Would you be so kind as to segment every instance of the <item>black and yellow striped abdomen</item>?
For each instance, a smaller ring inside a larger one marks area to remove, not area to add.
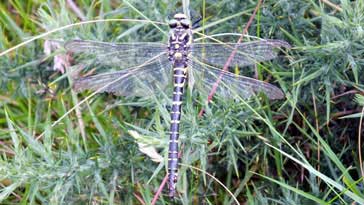
[[[169,171],[168,178],[169,190],[170,190],[169,194],[172,198],[174,196],[175,188],[177,180],[178,174],[178,148],[179,130],[179,126],[181,115],[182,95],[183,95],[185,80],[186,82],[186,74],[187,68],[182,65],[175,65],[175,68],[173,68],[174,77],[173,78],[174,85],[173,92],[173,98],[171,111],[170,132],[169,150],[168,159],[168,173]]]

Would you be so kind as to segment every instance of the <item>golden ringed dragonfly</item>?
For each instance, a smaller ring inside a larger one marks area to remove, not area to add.
[[[169,196],[173,198],[176,190],[178,163],[178,149],[179,127],[181,114],[182,96],[184,92],[186,80],[190,86],[202,92],[208,92],[218,80],[221,85],[217,87],[216,93],[225,98],[233,98],[236,94],[243,98],[248,98],[260,92],[264,92],[269,99],[280,99],[284,98],[283,92],[275,86],[265,82],[238,75],[215,67],[223,67],[235,47],[237,52],[230,64],[241,67],[251,65],[276,58],[278,48],[291,48],[287,42],[280,40],[259,40],[241,43],[228,43],[194,42],[192,24],[185,14],[177,13],[169,23],[170,30],[167,43],[144,42],[132,43],[110,43],[80,40],[69,41],[65,45],[66,50],[76,53],[92,54],[97,62],[105,66],[121,67],[119,71],[106,72],[87,77],[81,77],[74,82],[74,89],[79,92],[85,90],[92,90],[100,93],[106,92],[121,96],[145,96],[165,89],[173,78],[173,90],[170,127],[170,135],[168,155],[168,180]]]

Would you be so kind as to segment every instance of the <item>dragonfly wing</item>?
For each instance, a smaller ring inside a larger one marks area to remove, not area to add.
[[[74,85],[74,89],[78,92],[85,90],[90,90],[94,91],[98,93],[106,92],[121,96],[140,96],[140,97],[152,94],[156,91],[162,90],[169,84],[171,73],[171,69],[167,57],[165,57],[144,65],[134,68],[125,69],[120,71],[104,73],[88,77],[86,77],[75,80]]]
[[[82,59],[84,60],[83,63],[90,64],[95,62],[102,65],[112,66],[116,66],[126,68],[137,66],[145,62],[149,59],[161,53],[165,53],[167,56],[167,45],[160,43],[143,42],[135,43],[110,43],[93,41],[79,40],[73,40],[65,43],[66,50],[70,51],[77,54],[80,54]]]
[[[194,43],[192,47],[192,55],[197,58],[201,61],[206,63],[212,65],[219,67],[223,67],[227,60],[231,54],[235,47],[237,47],[237,51],[230,65],[231,66],[237,65],[242,67],[243,66],[252,65],[261,62],[273,59],[277,57],[277,51],[282,47],[286,48],[290,48],[290,46],[287,42],[280,40],[260,40],[258,41],[254,41],[242,43],[236,44],[238,43]]]
[[[194,87],[201,92],[207,94],[211,91],[217,81],[220,81],[215,92],[220,96],[226,98],[233,98],[239,96],[244,99],[248,98],[260,92],[264,92],[270,99],[280,99],[284,98],[284,94],[280,89],[273,85],[268,83],[251,78],[238,75],[234,74],[230,72],[221,70],[194,60],[190,64],[192,73],[194,80]]]

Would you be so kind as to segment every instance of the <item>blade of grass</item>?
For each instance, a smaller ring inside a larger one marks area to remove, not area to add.
[[[330,204],[329,203],[314,196],[299,189],[291,186],[287,184],[269,177],[262,175],[258,173],[254,173],[253,171],[254,174],[266,179],[279,185],[286,189],[290,190],[302,196],[315,202],[319,204],[326,205]]]
[[[104,22],[137,22],[148,23],[164,25],[165,23],[158,22],[152,21],[131,19],[101,19],[99,20],[93,20],[80,22],[60,27],[46,32],[31,38],[13,47],[1,52],[0,55],[0,57],[5,55],[13,51],[30,43],[34,41],[45,37],[51,34],[67,29],[77,26],[89,24]]]

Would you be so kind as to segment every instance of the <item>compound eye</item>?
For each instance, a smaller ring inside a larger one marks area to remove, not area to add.
[[[190,26],[190,21],[187,19],[182,19],[181,21],[181,25],[185,28],[189,28]]]
[[[170,28],[174,28],[178,26],[176,25],[178,24],[177,20],[173,20],[175,19],[169,21],[169,26]]]

